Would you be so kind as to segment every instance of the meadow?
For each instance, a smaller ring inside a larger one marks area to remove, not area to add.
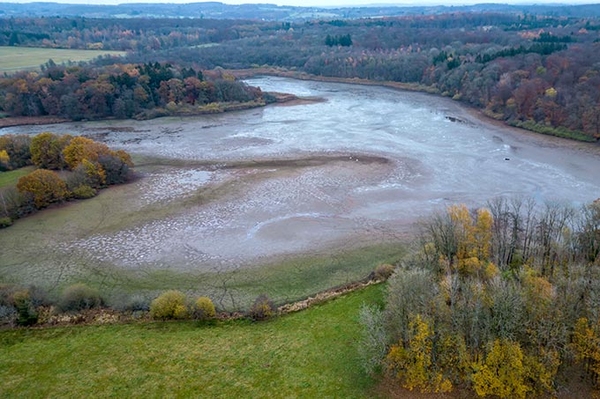
[[[195,322],[166,322],[39,329],[21,329],[0,332],[0,396],[4,398],[23,397],[33,398],[50,397],[233,397],[274,397],[299,398],[334,397],[353,398],[374,397],[374,381],[362,371],[357,347],[361,332],[357,314],[362,303],[381,304],[383,299],[383,284],[354,292],[301,312],[278,317],[265,322],[252,322],[245,320],[221,321],[210,324]]]
[[[126,53],[122,51],[90,50],[64,49],[18,47],[0,46],[0,72],[5,72],[10,73],[22,70],[32,70],[39,69],[41,65],[46,63],[51,59],[57,64],[69,62],[89,61],[102,55],[107,55],[120,56]]]
[[[32,172],[35,168],[32,166],[28,167],[22,168],[16,170],[3,172],[0,172],[0,188],[8,186],[16,185],[20,177],[24,176]]]

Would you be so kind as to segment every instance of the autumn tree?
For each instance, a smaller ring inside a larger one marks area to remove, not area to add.
[[[80,173],[84,177],[83,184],[96,189],[103,187],[106,183],[106,174],[102,166],[97,162],[91,162],[85,157],[80,164],[75,168],[74,173]]]
[[[32,161],[37,167],[46,169],[59,170],[66,167],[66,163],[63,154],[64,148],[68,145],[73,136],[65,135],[60,136],[49,132],[45,132],[35,136],[31,141],[30,149]]]
[[[20,178],[17,184],[17,189],[24,194],[30,196],[36,208],[41,209],[53,203],[62,201],[67,197],[68,193],[66,183],[60,178],[56,172],[43,169],[38,169],[28,175]]]
[[[438,365],[434,362],[433,345],[434,332],[427,321],[417,314],[416,316],[412,317],[408,325],[408,339],[391,347],[386,360],[390,368],[394,370],[403,387],[412,390],[416,388],[424,392],[447,392],[451,390],[452,386],[451,382],[443,377],[441,372],[437,369]]]
[[[9,170],[10,168],[10,158],[6,150],[0,150],[0,171],[5,170]]]
[[[105,144],[96,142],[93,140],[80,136],[74,138],[70,141],[69,145],[64,148],[63,153],[65,161],[68,167],[73,170],[85,160],[96,164],[101,156],[111,155],[111,150]]]
[[[577,360],[583,364],[587,373],[591,376],[595,384],[598,383],[600,375],[600,338],[598,334],[598,324],[591,323],[588,319],[583,317],[577,320],[573,333],[572,341],[571,345],[574,351]]]
[[[507,340],[495,340],[486,355],[484,360],[473,365],[474,372],[472,377],[475,392],[480,396],[494,395],[503,398],[525,398],[527,393],[532,389],[526,383],[526,373],[522,351],[518,343]]]

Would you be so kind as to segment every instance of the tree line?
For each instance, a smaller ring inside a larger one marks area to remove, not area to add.
[[[0,228],[10,226],[14,220],[35,212],[52,204],[74,199],[84,199],[94,197],[99,190],[108,186],[127,182],[131,179],[133,163],[129,154],[122,150],[112,150],[106,145],[81,136],[57,135],[47,131],[33,137],[22,135],[0,135],[0,172],[20,168],[32,164],[37,168],[27,175],[20,178],[16,185],[0,188]]]
[[[59,67],[51,64],[39,75],[52,81],[37,82],[37,77],[24,73],[6,78],[0,84],[0,110],[16,115],[47,114],[79,118],[114,116],[132,117],[151,107],[162,108],[171,101],[185,103],[219,100],[219,92],[235,92],[234,97],[244,99],[258,96],[244,89],[238,90],[227,79],[199,80],[215,87],[206,89],[182,73],[181,68],[207,71],[220,67],[231,69],[274,66],[325,77],[359,78],[417,84],[424,89],[471,104],[490,116],[510,124],[545,133],[591,141],[600,139],[600,64],[597,35],[600,24],[595,18],[560,16],[540,16],[510,12],[455,12],[435,15],[285,23],[262,21],[191,19],[155,19],[25,18],[0,19],[0,32],[14,32],[20,45],[40,45],[48,47],[126,49],[131,50],[123,60],[105,56],[95,62],[97,69],[84,66]],[[164,84],[161,93],[145,81],[149,75],[137,66],[157,63],[179,65],[171,68],[173,75]],[[11,34],[0,40],[10,41]],[[204,92],[196,99],[197,91]],[[120,75],[118,83],[113,75]]]
[[[520,398],[556,393],[561,387],[559,381],[569,372],[577,373],[591,384],[598,383],[600,375],[600,229],[600,200],[579,209],[566,205],[547,203],[540,208],[533,200],[500,198],[489,202],[488,207],[472,211],[461,205],[452,206],[422,222],[413,255],[399,267],[389,281],[384,310],[365,306],[361,311],[361,319],[365,327],[361,350],[367,371],[388,373],[401,387],[428,392],[448,392],[458,387],[472,390],[479,396]]]
[[[200,59],[204,68],[209,69],[219,66],[236,69],[260,66],[276,66],[320,76],[365,79],[419,84],[423,88],[475,106],[491,117],[536,131],[588,141],[600,139],[600,114],[599,53],[594,20],[567,18],[522,18],[513,15],[497,14],[474,15],[468,13],[437,16],[348,21],[343,24],[309,23],[271,31],[271,35],[259,35],[222,42],[218,46],[162,50],[151,56],[179,60],[186,64]],[[132,52],[127,58],[133,61],[148,61],[150,55]],[[334,39],[351,36],[351,46],[340,46]]]
[[[235,39],[254,32],[260,25],[251,21],[225,19],[225,20],[179,18],[131,18],[125,19],[119,18],[47,17],[45,18],[0,18],[0,46],[18,46],[81,49],[97,49],[144,52],[155,51],[160,49],[184,46],[194,46],[207,43],[217,43],[222,41]]]
[[[175,66],[169,63],[150,62],[141,64],[115,64],[97,67],[88,65],[74,66],[65,66],[57,65],[50,61],[44,65],[41,72],[21,72],[0,79],[0,108],[14,116],[37,116],[48,115],[59,116],[75,120],[113,117],[122,119],[135,117],[142,118],[156,116],[167,107],[174,110],[187,106],[193,112],[192,107],[221,102],[247,102],[262,99],[262,91],[235,80],[232,76],[217,70],[207,77],[198,69]]]

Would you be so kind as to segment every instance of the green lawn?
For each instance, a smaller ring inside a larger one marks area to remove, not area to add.
[[[50,59],[59,64],[69,61],[77,62],[80,61],[89,61],[101,55],[109,54],[114,55],[124,55],[126,52],[118,51],[95,50],[60,49],[46,48],[14,47],[0,46],[0,72],[14,72],[20,70],[24,70],[39,69],[40,65],[44,64]]]
[[[18,181],[20,177],[24,176],[32,172],[35,168],[34,166],[30,166],[7,172],[0,172],[0,188],[7,186],[15,185]]]
[[[0,332],[0,398],[20,397],[195,397],[218,398],[371,398],[374,381],[362,373],[356,347],[360,332],[358,312],[361,303],[382,303],[383,287],[379,284],[302,312],[259,323],[244,321],[220,322],[213,326],[200,325],[194,322],[180,322],[19,330]]]

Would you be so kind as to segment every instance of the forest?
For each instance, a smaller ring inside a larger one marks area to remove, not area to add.
[[[548,16],[510,12],[453,12],[444,14],[366,19],[313,20],[298,22],[158,18],[104,19],[78,18],[0,18],[0,43],[9,46],[38,46],[55,48],[128,50],[128,55],[123,58],[104,57],[89,65],[56,66],[51,61],[40,71],[6,76],[0,80],[0,110],[11,115],[59,115],[72,119],[108,117],[131,118],[145,108],[209,101],[245,101],[256,99],[261,93],[236,86],[218,74],[214,89],[202,89],[197,74],[217,68],[234,69],[272,67],[322,78],[359,78],[377,82],[400,82],[461,101],[477,108],[489,116],[512,125],[543,133],[595,142],[600,138],[599,21],[595,18]],[[157,62],[169,66],[171,83],[144,82],[146,71],[140,69]],[[76,102],[86,107],[68,112]],[[191,92],[204,91],[198,100]],[[189,69],[197,76],[187,76]],[[162,84],[162,95],[156,92]]]
[[[65,117],[72,120],[97,119],[112,117],[121,119],[130,118],[144,119],[178,113],[219,112],[218,103],[249,103],[255,101],[264,105],[263,93],[257,88],[250,87],[234,79],[231,75],[218,71],[211,74],[214,78],[206,80],[202,72],[190,68],[177,68],[169,64],[147,63],[134,65],[130,64],[117,64],[99,67],[84,66],[59,66],[50,61],[42,66],[42,72],[19,72],[3,80],[4,89],[3,110],[14,116],[36,116],[49,115]],[[216,105],[209,108],[197,108],[208,104]]]
[[[405,259],[388,282],[385,307],[363,306],[360,317],[365,328],[361,347],[365,369],[369,372],[382,371],[407,389],[428,392],[449,392],[456,388],[470,389],[478,395],[505,398],[523,398],[546,394],[553,395],[572,379],[579,378],[596,385],[600,376],[600,325],[598,321],[600,309],[600,278],[598,271],[600,256],[600,201],[578,208],[566,204],[550,203],[539,205],[527,198],[498,198],[489,202],[485,208],[470,211],[465,205],[453,205],[423,221],[411,256]]]

